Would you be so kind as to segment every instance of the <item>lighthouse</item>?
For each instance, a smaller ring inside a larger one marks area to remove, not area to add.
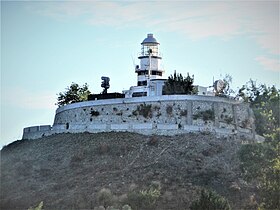
[[[159,50],[159,46],[160,44],[153,35],[150,32],[141,44],[141,51],[139,54],[138,58],[140,61],[140,65],[135,65],[135,72],[137,75],[137,86],[133,86],[128,90],[124,92],[126,97],[134,97],[151,96],[155,96],[162,95],[162,88],[164,84],[165,79],[162,78],[164,71],[161,64],[162,59],[161,54]]]
[[[136,64],[135,71],[138,74],[137,79],[137,86],[147,86],[149,81],[149,80],[156,79],[161,79],[162,77],[162,73],[164,72],[161,66],[161,60],[162,58],[159,51],[159,47],[160,43],[154,38],[153,34],[148,34],[141,44],[142,45],[141,52],[138,58],[140,61],[140,66]]]

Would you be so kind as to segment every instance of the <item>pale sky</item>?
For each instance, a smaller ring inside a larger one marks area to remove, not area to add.
[[[218,80],[221,75],[230,74],[233,78],[232,88],[235,90],[244,84],[251,78],[267,85],[275,85],[279,88],[279,75],[280,71],[279,62],[279,1],[167,1],[131,1],[1,1],[1,134],[0,147],[22,137],[22,129],[27,126],[53,124],[56,107],[56,94],[62,91],[73,82],[80,84],[88,83],[91,92],[98,93],[102,92],[100,76],[109,76],[111,80],[109,92],[120,92],[136,84],[137,77],[134,71],[133,60],[138,64],[137,56],[141,48],[141,43],[148,33],[153,33],[160,45],[166,78],[176,70],[184,75],[188,72],[195,77],[195,84],[203,86],[211,86],[213,77]]]

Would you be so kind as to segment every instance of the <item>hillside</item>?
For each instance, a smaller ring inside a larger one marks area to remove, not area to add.
[[[34,140],[19,140],[3,148],[1,152],[1,209],[27,209],[32,206],[38,205],[40,201],[44,201],[44,209],[92,209],[102,204],[99,192],[104,188],[109,189],[113,195],[108,204],[116,206],[128,203],[128,196],[133,192],[146,189],[153,185],[160,186],[160,196],[154,204],[152,209],[188,209],[192,201],[198,197],[201,188],[212,189],[228,199],[233,209],[242,209],[247,203],[252,190],[240,177],[239,164],[236,153],[240,147],[242,141],[228,138],[217,138],[211,135],[203,134],[189,134],[174,136],[148,136],[125,132],[121,133],[75,134],[58,134]]]

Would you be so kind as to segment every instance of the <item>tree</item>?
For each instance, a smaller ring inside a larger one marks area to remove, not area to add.
[[[86,101],[89,94],[91,94],[91,93],[88,88],[88,84],[86,82],[84,85],[80,87],[77,83],[72,82],[72,83],[68,88],[67,86],[66,91],[62,92],[61,91],[58,95],[56,106],[57,105],[60,107],[69,104],[79,102]]]
[[[275,86],[267,87],[265,84],[257,85],[255,81],[249,80],[239,91],[237,95],[245,101],[250,103],[251,108],[253,109],[256,120],[255,122],[256,126],[256,132],[266,138],[264,143],[248,145],[243,145],[239,153],[239,157],[241,162],[240,166],[245,179],[249,181],[253,180],[258,185],[260,200],[260,209],[280,209],[280,165],[280,133],[279,122],[280,118],[279,107],[279,102],[280,90],[277,90]]]
[[[256,123],[256,132],[260,135],[268,136],[274,133],[279,129],[280,115],[279,106],[280,108],[280,90],[277,90],[275,86],[268,87],[264,84],[257,85],[255,81],[251,80],[245,84],[238,92],[238,97],[243,99],[244,101],[249,103],[254,112],[256,120],[255,125]]]
[[[190,77],[188,72],[187,77],[183,77],[181,73],[179,74],[176,73],[176,71],[174,71],[174,74],[169,76],[163,87],[163,94],[165,95],[184,94],[196,94],[197,92],[193,84],[194,80],[194,76]]]
[[[235,92],[231,89],[230,85],[231,87],[232,80],[232,76],[228,74],[226,74],[223,79],[224,85],[223,90],[223,94],[225,95],[229,95],[233,93]]]

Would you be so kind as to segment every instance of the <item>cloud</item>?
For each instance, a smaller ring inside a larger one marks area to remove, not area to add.
[[[240,1],[236,2],[230,1],[201,1],[197,2],[193,1],[133,1],[129,2],[115,1],[86,1],[84,2],[43,2],[32,6],[31,9],[42,15],[49,16],[61,20],[66,20],[70,18],[80,18],[85,22],[92,25],[103,26],[110,26],[122,28],[129,27],[147,27],[154,28],[158,31],[164,31],[181,33],[193,39],[200,39],[210,37],[219,37],[224,39],[228,39],[238,35],[246,35],[253,38],[259,45],[270,53],[279,54],[279,1]]]
[[[40,93],[32,91],[29,91],[21,87],[12,87],[14,88],[10,88],[7,92],[7,90],[2,89],[2,98],[5,103],[6,106],[15,106],[26,109],[52,109],[52,111],[55,107],[55,98],[53,93],[47,92],[40,92]]]
[[[279,59],[274,59],[263,56],[260,56],[254,59],[259,62],[263,67],[264,65],[264,68],[271,71],[280,72],[280,64]]]

